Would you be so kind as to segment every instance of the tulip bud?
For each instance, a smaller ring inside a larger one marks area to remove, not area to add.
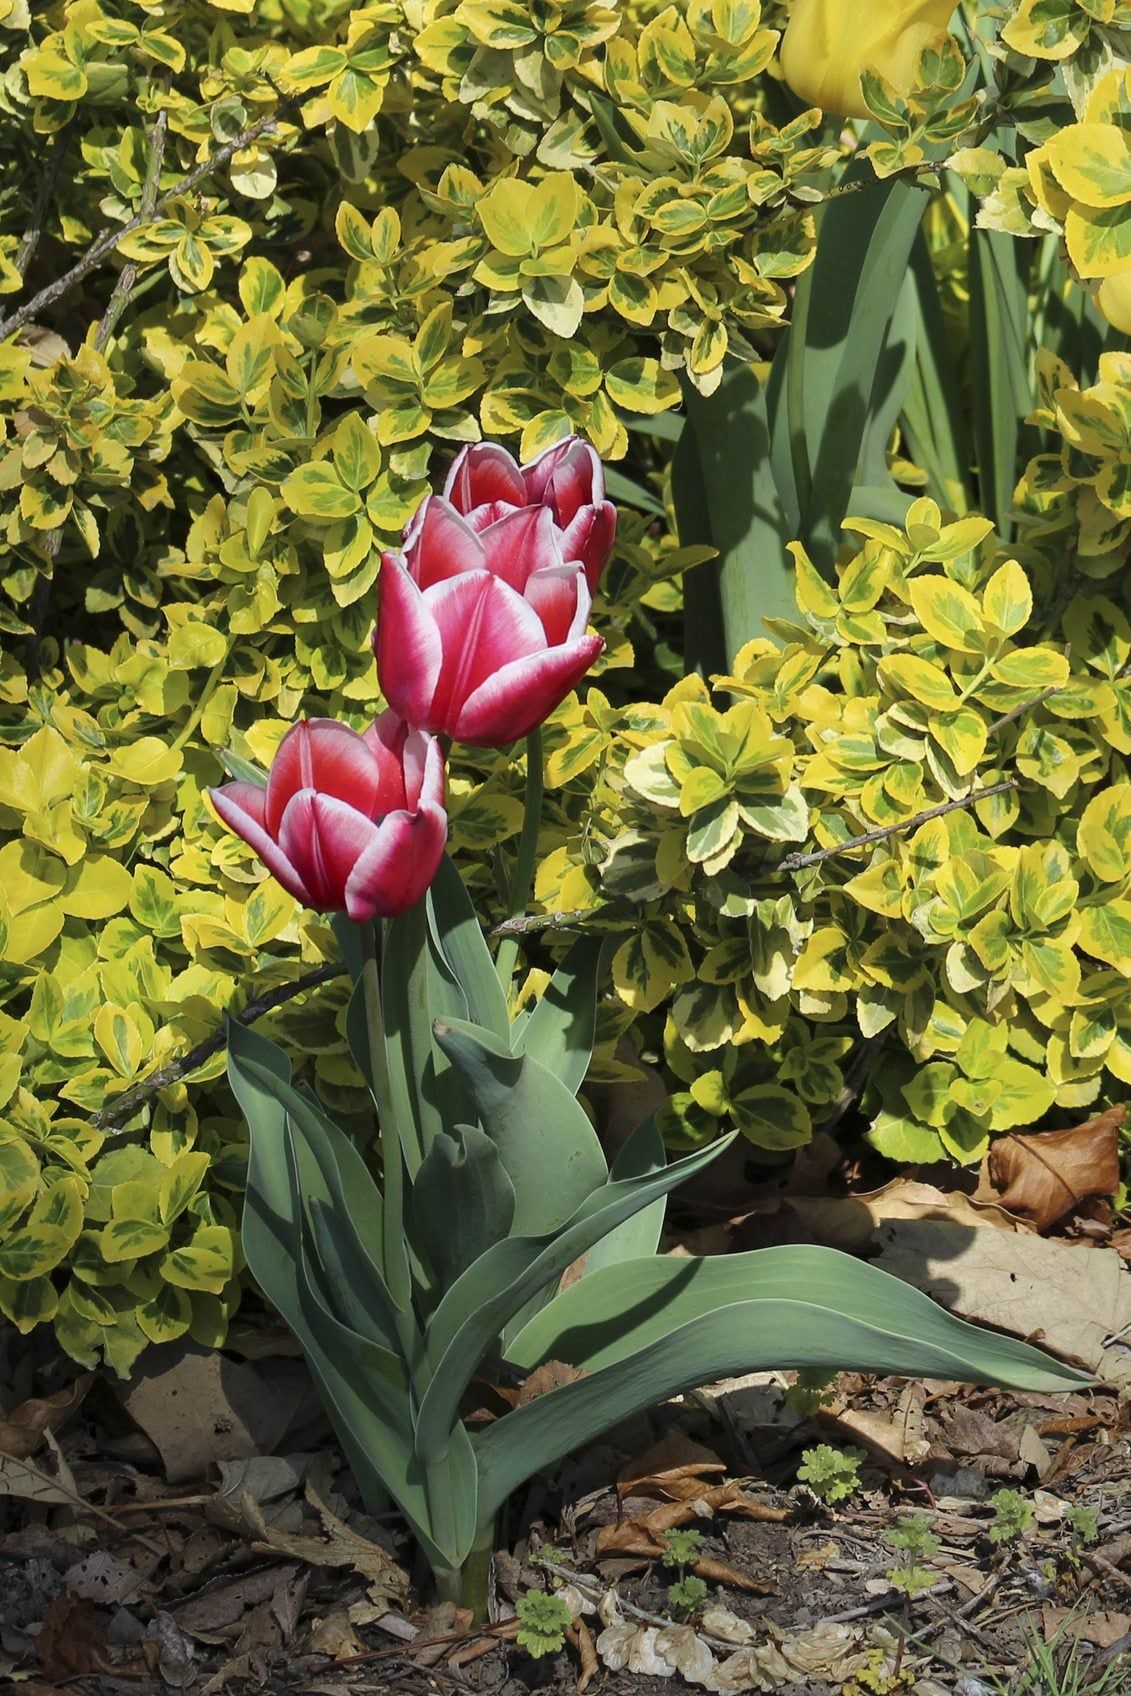
[[[606,499],[601,460],[591,445],[572,435],[551,446],[529,464],[521,467],[507,450],[495,443],[482,443],[463,448],[451,467],[443,492],[457,512],[466,517],[477,532],[515,507],[546,506],[553,518],[562,560],[582,562],[592,592],[613,549],[616,525],[616,507]]]
[[[926,47],[945,33],[956,0],[794,0],[780,51],[782,73],[789,86],[807,104],[840,115],[867,119],[869,114],[861,93],[861,72],[867,68],[877,73],[903,94],[914,86],[918,56]]]
[[[584,675],[603,648],[601,638],[587,633],[592,584],[609,555],[615,526],[615,509],[605,498],[599,459],[588,446],[571,438],[523,468],[495,444],[482,444],[460,453],[441,496],[430,496],[406,532],[403,554],[385,554],[380,574],[378,624],[374,639],[380,683],[390,705],[409,723],[473,745],[495,747],[511,744],[540,724]]]
[[[278,749],[265,787],[237,781],[208,792],[216,811],[232,831],[249,843],[281,886],[306,906],[321,912],[344,911],[357,923],[404,913],[421,899],[438,871],[447,838],[443,757],[437,741],[387,711],[362,735],[333,719],[303,721],[287,732]]]

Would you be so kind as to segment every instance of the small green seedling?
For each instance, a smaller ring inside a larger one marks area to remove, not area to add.
[[[809,1417],[832,1401],[831,1387],[835,1382],[837,1374],[816,1369],[802,1368],[797,1373],[795,1383],[786,1391],[785,1400],[788,1407],[803,1417]]]
[[[708,1585],[704,1580],[695,1576],[686,1576],[668,1589],[667,1598],[670,1607],[675,1611],[688,1614],[696,1612],[708,1598]]]
[[[1080,1505],[1069,1508],[1066,1517],[1073,1536],[1081,1542],[1088,1544],[1096,1542],[1099,1536],[1098,1521],[1098,1514],[1095,1508]]]
[[[1032,1528],[1035,1516],[1033,1505],[1019,1492],[1011,1489],[1000,1489],[991,1498],[990,1503],[995,1519],[988,1529],[989,1538],[995,1544],[1013,1541]]]
[[[886,1575],[892,1584],[912,1599],[934,1585],[937,1575],[921,1563],[937,1553],[942,1541],[931,1529],[932,1520],[926,1514],[903,1517],[898,1526],[886,1533],[886,1541],[891,1547],[905,1551],[911,1558],[906,1566],[890,1568]]]
[[[702,1533],[696,1530],[672,1528],[665,1532],[663,1540],[665,1545],[662,1562],[666,1567],[683,1568],[693,1564],[698,1557],[703,1540]]]
[[[531,1590],[519,1597],[515,1608],[520,1623],[516,1641],[535,1659],[564,1649],[565,1631],[571,1622],[570,1608],[561,1597],[544,1591]]]
[[[861,1486],[860,1466],[866,1457],[864,1451],[854,1447],[838,1450],[829,1445],[821,1444],[802,1452],[802,1464],[798,1470],[798,1478],[807,1483],[815,1495],[823,1502],[834,1504],[847,1499]]]

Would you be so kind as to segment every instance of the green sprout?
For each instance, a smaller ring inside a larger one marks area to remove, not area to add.
[[[665,1532],[663,1539],[665,1547],[661,1562],[666,1566],[682,1568],[694,1563],[698,1556],[703,1540],[702,1533],[696,1530],[672,1528]]]
[[[518,1644],[536,1659],[561,1650],[565,1642],[565,1631],[571,1622],[570,1609],[562,1598],[549,1592],[532,1590],[519,1597],[515,1608],[520,1623],[517,1638]]]
[[[1014,1541],[1031,1528],[1035,1517],[1033,1505],[1019,1492],[1011,1489],[1000,1489],[991,1498],[990,1503],[995,1519],[988,1529],[989,1538],[994,1544]]]
[[[864,1451],[854,1447],[838,1450],[829,1445],[821,1444],[802,1452],[802,1464],[798,1470],[798,1478],[807,1483],[815,1495],[823,1502],[834,1504],[847,1499],[860,1487],[860,1466],[866,1457]]]
[[[695,1576],[687,1576],[670,1587],[667,1593],[668,1603],[674,1610],[690,1614],[698,1610],[708,1598],[708,1584],[703,1580]]]

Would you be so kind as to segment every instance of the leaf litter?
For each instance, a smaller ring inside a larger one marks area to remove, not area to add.
[[[937,1293],[954,1309],[1093,1361],[1108,1382],[1085,1394],[1047,1397],[845,1374],[803,1395],[789,1373],[763,1373],[703,1388],[629,1422],[518,1499],[502,1529],[489,1625],[477,1628],[459,1609],[421,1607],[394,1514],[374,1521],[362,1508],[287,1340],[249,1326],[243,1358],[171,1350],[120,1397],[102,1379],[49,1367],[0,1421],[0,1678],[34,1696],[229,1692],[496,1692],[643,1696],[679,1688],[817,1696],[971,1696],[1015,1675],[1033,1641],[1069,1643],[1099,1675],[1131,1646],[1131,1458],[1126,1367],[1131,1281],[1116,1222],[1101,1215],[1108,1128],[1100,1123],[1019,1139],[971,1194],[951,1195],[920,1174],[856,1196],[789,1196],[722,1226],[718,1249],[743,1246],[752,1219],[788,1216],[813,1239],[841,1235]],[[572,1617],[561,1653],[534,1664],[516,1642],[515,1602],[529,1588],[558,1588]],[[858,1489],[831,1508],[797,1478],[804,1450],[823,1443],[863,1452]],[[995,1497],[1009,1489],[1031,1507],[1031,1523],[1012,1540],[994,1542]],[[931,1553],[893,1550],[888,1536],[915,1515],[930,1521]],[[666,1563],[670,1534],[694,1532],[681,1564]],[[1037,1231],[1070,1189],[1055,1241]],[[891,1576],[911,1567],[920,1587],[908,1596]],[[531,1391],[553,1393],[552,1370]]]

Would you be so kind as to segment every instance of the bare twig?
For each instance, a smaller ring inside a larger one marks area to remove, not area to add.
[[[52,138],[47,158],[43,166],[31,219],[21,241],[15,260],[16,268],[23,277],[31,264],[43,234],[48,214],[74,126],[75,120],[73,116]]]
[[[196,1070],[226,1045],[225,1030],[221,1028],[182,1057],[173,1061],[112,1101],[107,1107],[91,1115],[91,1124],[100,1131],[119,1131],[151,1095],[180,1081]],[[331,962],[317,967],[302,977],[268,991],[248,1004],[234,1016],[239,1023],[249,1025],[270,1011],[308,990],[344,974],[346,967],[343,963]]]
[[[74,285],[104,262],[124,237],[140,227],[172,200],[189,193],[201,182],[227,164],[235,154],[275,127],[285,106],[291,102],[284,102],[274,113],[259,120],[198,164],[167,191],[157,197],[150,212],[139,212],[123,224],[105,228],[97,237],[72,269],[41,290],[0,324],[0,340],[7,338],[36,316],[39,311],[65,295]]]
[[[493,937],[499,937],[530,934],[546,929],[570,927],[590,921],[615,919],[628,920],[634,916],[632,910],[626,911],[623,901],[613,901],[594,908],[561,911],[515,917],[492,926],[488,934]]]
[[[139,209],[140,215],[145,218],[152,217],[157,203],[168,129],[168,112],[163,106],[157,113],[150,138],[148,166]],[[127,305],[137,278],[138,266],[134,260],[126,262],[118,276],[95,337],[95,345],[100,351],[104,348]]]
[[[1048,699],[1062,692],[1064,685],[1056,685],[1048,688],[1032,699],[1022,703],[993,722],[987,727],[987,737],[991,736],[1028,712],[1043,704]]]
[[[955,811],[969,807],[980,801],[1017,788],[1017,779],[1007,779],[966,796],[944,802],[888,826],[880,827],[826,848],[809,853],[788,855],[775,865],[766,869],[789,872],[806,868],[825,860],[887,838],[903,831],[914,829],[927,822]]]

